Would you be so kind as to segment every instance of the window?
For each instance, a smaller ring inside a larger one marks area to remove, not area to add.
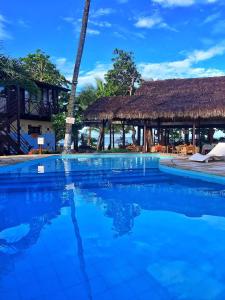
[[[29,135],[34,134],[41,135],[41,126],[34,126],[28,125],[28,133]]]
[[[2,86],[0,86],[0,113],[4,113],[7,112],[7,102],[6,91],[4,87]]]
[[[48,91],[45,87],[43,90],[43,95],[42,93],[43,97],[43,102],[44,106],[47,106],[48,104]]]
[[[48,92],[49,98],[49,102],[51,106],[53,103],[53,90],[51,89],[50,88]]]

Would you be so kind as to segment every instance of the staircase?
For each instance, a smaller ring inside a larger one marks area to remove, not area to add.
[[[17,124],[17,120],[19,116],[17,97],[14,93],[8,94],[6,101],[0,101],[0,155],[8,154],[27,154],[31,148],[29,144],[18,132],[18,128],[12,124]]]

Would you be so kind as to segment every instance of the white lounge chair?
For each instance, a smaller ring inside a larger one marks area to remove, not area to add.
[[[212,159],[219,160],[224,160],[225,158],[225,143],[219,143],[206,155],[204,155],[197,153],[193,155],[189,158],[189,160],[199,162],[208,162],[210,160],[214,160]]]

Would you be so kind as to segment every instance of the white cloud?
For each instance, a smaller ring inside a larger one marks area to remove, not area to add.
[[[155,63],[145,62],[137,63],[137,66],[144,79],[153,79],[184,78],[199,77],[203,77],[220,76],[225,75],[225,70],[221,70],[216,68],[199,67],[195,65],[201,62],[206,61],[216,56],[225,54],[225,44],[221,44],[210,48],[204,51],[202,50],[195,50],[182,60],[167,62]],[[79,88],[81,88],[87,85],[95,85],[95,79],[98,78],[104,80],[104,76],[111,67],[111,64],[107,64],[97,63],[93,69],[86,71],[81,70],[78,82]],[[62,57],[60,58],[56,58],[55,61],[58,69],[65,75],[67,79],[71,81],[72,77],[73,68],[74,64],[72,62],[68,62],[66,58]]]
[[[114,36],[118,38],[121,38],[125,40],[136,39],[145,39],[145,34],[131,30],[128,29],[122,26],[116,25],[114,26],[115,30],[113,33]]]
[[[136,27],[141,28],[152,28],[156,26],[161,24],[162,22],[162,18],[157,16],[154,16],[150,17],[140,17],[136,23],[135,24]]]
[[[95,85],[95,79],[98,78],[102,80],[104,80],[104,76],[108,70],[111,66],[112,65],[106,64],[97,63],[95,67],[92,70],[86,71],[81,70],[79,76],[78,84],[79,88],[81,88],[87,85]],[[72,81],[72,76],[74,65],[73,61],[69,61],[64,57],[60,57],[58,58],[54,58],[54,61],[58,69],[63,73],[67,80]]]
[[[95,85],[95,79],[98,78],[102,80],[104,80],[104,77],[107,72],[111,66],[112,65],[106,64],[97,63],[94,69],[91,70],[86,72],[81,72],[78,81],[79,87],[83,87],[87,85]]]
[[[74,18],[70,17],[64,17],[63,20],[68,23],[72,24],[72,25],[74,28],[75,33],[79,34],[81,29],[81,19],[78,19],[78,20]],[[87,34],[91,35],[95,35],[95,36],[100,34],[100,31],[96,29],[91,28],[87,28]],[[98,24],[99,27],[103,27],[104,24],[102,23],[103,24]],[[96,26],[96,24],[98,23],[94,22]],[[90,23],[91,25],[91,22]],[[100,26],[101,25],[103,26]]]
[[[28,23],[24,20],[23,19],[19,19],[18,21],[18,25],[21,27],[25,28],[29,28],[30,27]]]
[[[214,68],[195,67],[197,66],[194,66],[200,62],[208,60],[216,56],[225,54],[225,45],[218,45],[205,51],[201,50],[195,50],[184,59],[179,61],[168,62],[156,63],[141,63],[137,65],[144,79],[158,79],[177,78],[200,77],[214,76],[218,76],[225,75],[225,71]]]
[[[218,0],[152,0],[152,2],[159,4],[166,7],[171,7],[175,6],[186,7],[196,4],[210,4],[218,2]]]
[[[11,34],[7,31],[6,26],[9,22],[6,20],[4,16],[0,14],[0,40],[4,40],[13,38],[12,37]]]
[[[155,28],[163,28],[168,29],[173,31],[177,31],[171,27],[164,21],[162,17],[157,14],[155,14],[155,15],[143,17],[139,17],[137,21],[134,25],[138,28],[144,28],[148,29]]]
[[[92,12],[91,11],[91,16],[92,18],[96,18],[109,15],[115,12],[115,10],[111,8],[101,8],[97,10],[96,10]]]
[[[93,25],[99,27],[103,27],[101,28],[106,27],[107,28],[112,27],[112,24],[106,21],[97,21],[89,20],[89,23]]]
[[[220,12],[216,13],[210,15],[204,20],[203,24],[206,24],[211,23],[220,18],[221,14]]]
[[[87,34],[92,35],[99,35],[100,33],[100,31],[95,29],[87,29]]]
[[[223,35],[225,28],[225,21],[223,20],[219,20],[218,22],[214,23],[214,26],[212,32],[214,34],[220,34],[222,33]]]

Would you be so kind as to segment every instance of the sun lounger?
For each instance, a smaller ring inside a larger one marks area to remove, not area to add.
[[[224,160],[225,158],[225,143],[219,143],[206,155],[204,155],[197,153],[193,155],[189,158],[189,160],[199,162],[208,162],[210,160]]]

